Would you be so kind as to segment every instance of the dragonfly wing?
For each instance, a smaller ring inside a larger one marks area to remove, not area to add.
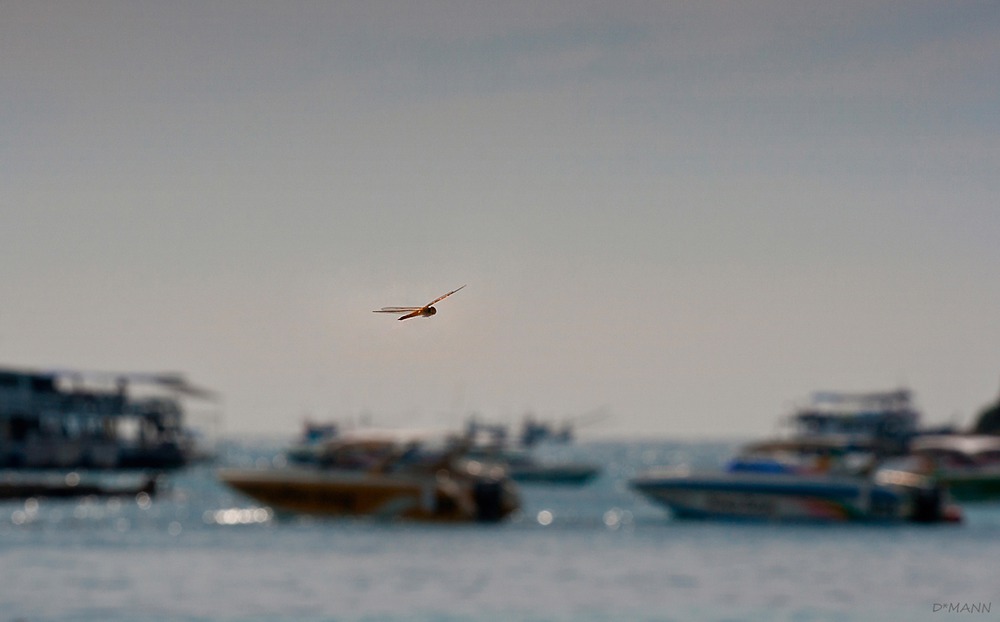
[[[460,287],[437,298],[431,302],[426,305],[426,307],[429,307],[457,292],[464,288],[466,285]]]

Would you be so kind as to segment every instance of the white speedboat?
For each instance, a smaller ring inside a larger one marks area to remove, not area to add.
[[[592,463],[577,461],[553,461],[540,459],[527,449],[511,449],[500,447],[478,447],[471,450],[470,457],[485,463],[496,464],[504,468],[511,478],[517,482],[527,484],[574,485],[583,485],[596,478],[601,473],[601,466]]]
[[[938,522],[958,519],[957,510],[947,503],[947,493],[933,478],[905,469],[877,468],[875,456],[859,445],[857,439],[829,437],[766,442],[750,445],[724,468],[716,471],[692,472],[685,469],[663,469],[646,472],[630,482],[631,487],[650,499],[669,508],[675,517],[682,518],[833,522],[856,521],[885,522]]]
[[[876,522],[937,522],[955,518],[954,510],[943,502],[942,491],[924,478],[905,472],[885,472],[870,478],[859,476],[770,472],[719,472],[691,473],[673,470],[648,472],[630,481],[631,487],[652,500],[669,508],[676,518],[825,522],[867,521]]]

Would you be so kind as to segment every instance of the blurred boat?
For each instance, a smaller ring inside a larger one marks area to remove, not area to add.
[[[916,438],[911,445],[911,455],[924,462],[915,469],[931,473],[944,486],[957,501],[980,501],[1000,498],[1000,437],[989,435],[954,435],[929,435]]]
[[[604,407],[579,415],[565,418],[560,423],[540,420],[530,413],[524,416],[518,435],[518,441],[521,447],[531,448],[541,444],[567,444],[574,441],[576,427],[582,425],[589,425],[605,419],[609,416]]]
[[[867,522],[951,522],[959,519],[958,510],[946,502],[945,492],[930,478],[905,471],[880,470],[871,476],[831,473],[812,473],[796,471],[780,463],[761,461],[724,471],[693,473],[678,469],[649,471],[632,480],[630,486],[651,500],[669,508],[675,517],[685,519],[703,519],[826,522],[862,521]]]
[[[551,462],[540,460],[528,451],[523,450],[474,448],[470,452],[470,458],[489,464],[495,464],[505,469],[512,480],[521,483],[567,485],[584,485],[600,475],[601,467],[593,463],[574,461],[557,461]]]
[[[278,511],[333,516],[361,516],[385,519],[407,519],[452,522],[471,521],[490,522],[501,521],[520,506],[516,490],[503,470],[469,458],[466,454],[467,446],[461,439],[409,432],[362,430],[340,434],[325,445],[315,464],[275,469],[223,469],[218,472],[219,479],[228,486]]]
[[[522,455],[508,455],[503,458],[502,464],[506,465],[512,479],[517,482],[522,483],[569,485],[583,485],[595,479],[600,473],[601,469],[598,465],[582,462],[568,462],[546,463],[526,454]]]
[[[546,421],[539,421],[531,415],[526,415],[523,420],[519,434],[519,443],[525,447],[532,447],[543,442],[562,444],[571,443],[574,438],[574,428],[571,422],[565,421],[558,424]]]
[[[512,479],[520,483],[563,485],[582,485],[596,478],[601,473],[601,466],[590,462],[559,460],[546,460],[538,457],[532,445],[511,446],[507,441],[506,428],[498,425],[482,424],[471,419],[466,425],[466,435],[469,445],[469,457],[485,463],[496,464],[504,468]]]
[[[793,413],[784,420],[784,432],[778,440],[787,440],[795,442],[830,441],[846,446],[852,446],[876,453],[882,456],[907,454],[910,441],[919,433],[920,413],[914,404],[912,391],[904,388],[890,391],[860,392],[821,391],[813,393],[806,404],[795,409]]]
[[[337,423],[329,422],[322,423],[306,421],[300,438],[285,451],[286,456],[289,461],[298,464],[315,464],[321,460],[327,444],[338,436],[340,432],[340,427]]]
[[[135,496],[143,493],[151,497],[156,493],[158,480],[157,475],[144,475],[133,481],[107,481],[106,478],[95,477],[91,474],[83,474],[73,471],[64,475],[45,472],[8,471],[0,475],[0,499],[22,499],[42,497],[50,498],[105,497]]]
[[[749,444],[723,470],[692,472],[682,468],[651,470],[631,480],[630,486],[648,498],[669,508],[677,518],[748,519],[783,521],[809,521],[936,522],[957,520],[959,511],[949,503],[949,494],[938,481],[924,473],[884,465],[887,459],[905,455],[916,433],[920,415],[913,406],[911,392],[904,390],[869,393],[816,393],[808,406],[798,409],[789,419],[792,434]]]
[[[213,399],[214,393],[189,384],[178,374],[99,373],[76,370],[37,371],[2,367],[0,371],[0,467],[15,469],[174,469],[188,464],[201,456],[193,434],[185,425],[181,397]]]

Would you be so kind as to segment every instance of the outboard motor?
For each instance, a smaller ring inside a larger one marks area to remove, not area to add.
[[[504,517],[504,482],[500,480],[483,478],[476,481],[473,491],[473,496],[476,507],[476,520],[482,522],[498,522]]]
[[[944,517],[944,496],[941,488],[937,484],[919,488],[913,500],[913,512],[911,518],[912,522],[923,523],[934,523],[942,521]]]

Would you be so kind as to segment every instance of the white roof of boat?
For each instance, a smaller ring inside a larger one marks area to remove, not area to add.
[[[427,428],[423,429],[362,428],[351,430],[347,430],[330,440],[335,443],[368,442],[387,442],[403,444],[415,442],[426,442],[447,439],[451,437],[459,438],[458,434],[451,430]]]
[[[190,383],[181,372],[118,372],[60,367],[51,367],[42,369],[8,366],[0,366],[0,373],[89,381],[111,385],[124,381],[129,383],[155,386],[188,396],[206,399],[217,399],[218,395],[215,391]]]
[[[1000,436],[980,435],[929,435],[917,437],[913,442],[911,447],[913,452],[941,450],[955,451],[970,455],[991,451],[1000,451]]]

